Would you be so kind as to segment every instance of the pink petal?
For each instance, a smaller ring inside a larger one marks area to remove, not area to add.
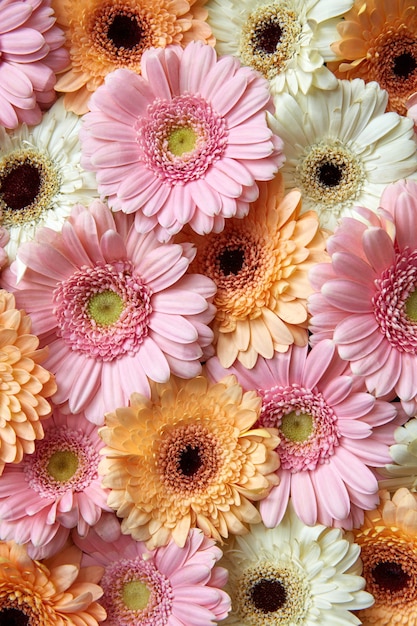
[[[335,279],[324,284],[322,288],[322,293],[328,302],[345,311],[353,313],[366,313],[372,311],[372,302],[371,304],[372,291],[366,286],[344,279]]]
[[[308,525],[314,525],[317,521],[317,499],[320,497],[318,491],[316,497],[316,491],[312,482],[311,476],[312,472],[307,471],[291,474],[291,499],[296,513],[303,522]]]
[[[278,471],[278,475],[280,476],[280,481],[279,485],[273,487],[267,497],[260,502],[260,511],[263,522],[267,528],[275,528],[281,521],[284,516],[287,507],[290,494],[291,482],[291,474],[287,471]]]
[[[381,274],[385,269],[394,263],[395,259],[395,254],[392,240],[384,229],[374,227],[365,231],[363,235],[363,249],[370,263],[377,274]]]

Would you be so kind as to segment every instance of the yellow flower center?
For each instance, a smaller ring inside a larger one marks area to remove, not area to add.
[[[124,308],[123,299],[117,293],[112,290],[106,290],[92,296],[89,300],[88,305],[88,312],[91,318],[99,325],[104,326],[108,326],[116,322],[119,318]]]
[[[405,310],[406,314],[411,321],[417,322],[417,290],[414,290],[408,297],[405,303]]]
[[[76,454],[68,450],[63,450],[61,451],[57,451],[51,455],[47,467],[48,472],[56,481],[63,482],[70,480],[77,470],[79,465],[79,461]]]
[[[122,594],[123,600],[125,604],[128,609],[134,611],[139,610],[143,610],[147,606],[150,596],[150,592],[146,584],[136,580],[127,582],[124,586]]]
[[[181,156],[185,153],[192,152],[196,146],[197,136],[194,130],[190,127],[183,126],[173,129],[169,135],[168,140],[168,148],[171,153],[176,156]]]
[[[289,440],[295,442],[303,442],[307,440],[313,431],[313,419],[311,415],[306,413],[297,413],[293,411],[283,416],[280,428],[281,433]]]

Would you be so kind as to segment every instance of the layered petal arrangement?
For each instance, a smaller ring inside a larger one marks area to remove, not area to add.
[[[108,503],[122,519],[122,531],[140,541],[146,541],[149,548],[166,545],[171,537],[180,546],[184,546],[190,529],[197,526],[208,536],[220,541],[230,533],[242,534],[248,531],[248,524],[260,521],[259,512],[252,503],[265,497],[278,480],[275,472],[279,465],[279,458],[274,450],[279,442],[275,429],[252,428],[259,416],[261,398],[253,391],[245,393],[232,375],[212,386],[203,376],[187,381],[171,379],[167,384],[152,384],[151,400],[139,394],[132,394],[131,404],[106,415],[106,426],[98,430],[106,445],[102,452],[105,456],[99,469],[103,476],[103,485],[111,490]]]
[[[144,51],[141,64],[142,76],[123,69],[113,72],[91,98],[90,112],[85,115],[81,133],[83,166],[96,172],[99,192],[107,196],[112,209],[134,214],[137,230],[144,232],[154,229],[161,240],[166,240],[188,223],[199,234],[222,231],[226,218],[244,216],[259,193],[257,181],[271,179],[283,162],[282,141],[269,130],[266,117],[273,109],[267,81],[232,57],[217,58],[214,49],[200,42],[192,42],[184,49],[178,46]]]
[[[387,184],[414,174],[417,168],[416,138],[411,120],[392,112],[386,113],[388,95],[376,82],[366,83],[360,79],[350,80],[340,80],[336,89],[325,91],[313,88],[305,95],[300,93],[295,97],[285,92],[275,98],[276,112],[270,127],[284,140],[286,161],[281,170],[287,190],[299,188],[302,194],[303,210],[315,210],[319,216],[321,225],[333,231],[342,217],[352,215],[352,210],[357,204],[376,211],[383,190]]]
[[[29,124],[37,124],[41,121],[43,109],[51,105],[56,98],[54,88],[56,81],[56,72],[64,69],[68,62],[68,56],[64,46],[65,39],[63,31],[55,24],[56,20],[51,5],[51,0],[0,0],[0,124],[9,129],[14,129],[22,122]]]
[[[353,543],[352,538],[344,537],[341,530],[327,528],[320,524],[305,526],[296,515],[290,505],[278,528],[268,529],[261,524],[253,526],[249,535],[234,538],[225,549],[222,561],[229,571],[229,582],[226,588],[232,597],[232,613],[223,623],[232,626],[270,626],[275,623],[284,626],[313,626],[319,623],[325,626],[333,626],[337,623],[341,626],[357,625],[362,623],[351,611],[368,608],[374,602],[371,594],[364,591],[365,582],[361,574],[362,568],[359,546]]]
[[[364,378],[369,391],[381,397],[393,392],[399,397],[409,416],[416,414],[417,378],[417,241],[413,225],[417,208],[417,183],[408,179],[388,186],[381,197],[380,204],[383,210],[379,217],[363,209],[357,217],[363,219],[345,218],[335,233],[328,241],[328,250],[331,256],[331,264],[319,264],[310,271],[310,279],[316,291],[310,298],[312,341],[317,342],[326,337],[332,337],[337,346],[340,356],[349,362],[353,373]]]
[[[296,513],[305,524],[311,525],[318,522],[327,526],[340,526],[347,529],[359,525],[363,519],[363,510],[373,509],[378,501],[378,483],[372,467],[381,467],[390,461],[389,446],[394,443],[394,429],[399,424],[395,406],[358,389],[344,362],[338,356],[335,345],[328,339],[317,344],[309,353],[308,347],[291,346],[288,351],[269,360],[259,358],[257,365],[250,371],[238,364],[226,371],[236,375],[244,390],[256,389],[262,398],[262,407],[258,423],[260,427],[277,427],[280,440],[277,450],[281,464],[277,471],[280,481],[260,503],[260,510],[264,523],[269,527],[276,527],[283,518],[290,496]],[[217,380],[225,373],[217,359],[209,359],[206,367],[211,379]]]
[[[64,101],[67,108],[80,115],[88,112],[90,95],[104,82],[105,76],[118,68],[126,68],[140,74],[143,51],[153,47],[163,48],[170,44],[186,45],[190,41],[200,40],[214,44],[214,39],[207,21],[207,12],[204,7],[206,0],[123,0],[116,2],[112,0],[52,0],[52,4],[57,16],[57,22],[65,33],[66,46],[70,57],[70,63],[58,77],[56,90],[65,93]]]
[[[222,551],[198,529],[191,529],[182,549],[172,539],[166,546],[148,550],[143,542],[121,535],[118,518],[107,515],[85,539],[74,538],[77,544],[83,551],[82,565],[105,567],[100,583],[103,589],[103,596],[100,601],[107,613],[106,626],[149,626],[159,624],[166,626],[194,626],[215,624],[226,616],[230,609],[230,598],[223,588],[227,580],[227,570],[216,565],[222,555]]]
[[[390,453],[392,461],[383,468],[379,469],[379,473],[384,477],[379,483],[381,489],[387,489],[393,492],[402,487],[415,491],[417,486],[417,418],[412,418],[403,426],[397,428],[395,432],[395,442],[390,448]]]
[[[227,368],[237,359],[247,368],[253,368],[259,355],[271,359],[275,351],[285,352],[291,344],[307,345],[307,298],[312,289],[308,280],[308,270],[317,263],[329,260],[325,250],[326,236],[319,226],[317,214],[311,210],[301,215],[301,195],[296,189],[284,196],[282,179],[279,175],[271,181],[260,184],[260,198],[252,204],[248,216],[243,219],[228,219],[222,232],[201,236],[186,231],[183,238],[194,243],[197,248],[197,255],[190,267],[190,271],[195,271],[211,278],[217,286],[214,302],[216,313],[213,323],[215,350],[223,366]]]
[[[149,396],[149,378],[159,382],[167,382],[172,372],[189,379],[201,371],[200,359],[206,346],[213,340],[209,325],[215,311],[209,301],[215,293],[215,284],[206,277],[194,274],[184,275],[194,254],[189,245],[159,244],[154,234],[140,235],[135,229],[130,217],[122,213],[114,217],[106,205],[97,200],[88,208],[76,204],[59,234],[46,228],[39,229],[36,241],[24,243],[19,249],[17,260],[1,277],[12,285],[17,300],[31,315],[34,329],[50,349],[46,365],[56,376],[58,388],[53,400],[56,404],[67,403],[71,413],[84,411],[87,419],[97,424],[103,423],[104,413],[126,403],[134,390]],[[16,276],[20,266],[17,261],[24,264],[23,276]]]

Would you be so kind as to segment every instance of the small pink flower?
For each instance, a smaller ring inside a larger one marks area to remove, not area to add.
[[[0,0],[0,124],[12,130],[22,122],[32,125],[39,123],[42,115],[41,110],[51,105],[56,97],[54,89],[56,81],[55,73],[64,69],[69,62],[69,57],[64,47],[65,38],[62,30],[55,25],[55,19],[51,5],[51,0]]]
[[[214,307],[209,301],[215,293],[215,285],[209,278],[196,274],[185,274],[195,252],[189,244],[160,244],[152,232],[142,236],[135,230],[132,217],[121,213],[113,216],[108,207],[96,200],[89,209],[77,204],[59,234],[45,227],[39,231],[36,241],[23,244],[12,267],[2,273],[11,290],[15,292],[16,302],[30,314],[34,331],[40,337],[42,346],[49,345],[49,355],[44,365],[55,374],[58,390],[53,399],[56,404],[68,402],[71,413],[85,412],[87,419],[102,425],[105,413],[127,404],[133,391],[150,396],[148,377],[157,382],[166,382],[172,373],[184,378],[192,378],[200,373],[203,348],[211,344],[213,335],[208,326],[214,314]],[[15,275],[22,263],[26,266],[18,281]]]
[[[99,191],[108,198],[113,209],[135,214],[137,229],[144,233],[156,227],[159,239],[165,240],[179,231],[186,222],[199,234],[222,231],[225,218],[246,216],[250,205],[258,196],[257,180],[271,180],[283,161],[282,142],[267,126],[267,116],[273,109],[267,81],[250,68],[242,67],[236,58],[227,55],[218,60],[212,47],[196,41],[183,48],[179,46],[145,50],[141,60],[142,76],[121,68],[107,76],[106,81],[92,96],[80,136],[83,150],[82,166],[96,172]]]
[[[333,338],[342,359],[348,360],[354,374],[364,377],[368,391],[380,397],[392,393],[398,395],[408,415],[415,415],[417,408],[417,240],[415,225],[417,206],[417,183],[411,180],[404,180],[387,186],[381,198],[379,217],[364,209],[358,209],[368,223],[351,218],[346,218],[328,241],[328,250],[331,256],[331,264],[319,264],[310,271],[310,281],[317,292],[310,297],[309,308],[312,315],[311,326],[313,344],[325,337]]]
[[[260,357],[254,369],[248,370],[237,364],[226,371],[236,375],[244,390],[256,389],[262,397],[262,406],[259,424],[263,427],[277,427],[281,441],[277,449],[282,464],[277,471],[280,482],[260,504],[260,510],[264,523],[269,527],[275,527],[281,522],[290,496],[298,517],[308,526],[318,522],[328,526],[351,528],[363,522],[363,510],[373,509],[378,502],[378,482],[371,468],[384,466],[390,460],[389,447],[394,441],[394,431],[400,422],[395,406],[359,390],[353,376],[347,374],[347,364],[338,357],[335,345],[329,340],[324,340],[308,352],[308,347],[291,346],[289,351],[267,360]],[[226,374],[217,359],[209,359],[206,368],[215,381]]]
[[[213,540],[205,537],[201,530],[194,529],[190,531],[184,547],[180,548],[172,539],[166,546],[151,550],[146,549],[145,543],[121,534],[119,522],[115,516],[104,514],[102,519],[84,540],[74,535],[74,541],[84,552],[82,566],[103,566],[105,570],[100,582],[104,594],[100,601],[107,611],[105,626],[209,626],[226,617],[230,609],[230,598],[222,588],[227,583],[227,572],[224,568],[214,566],[223,554]]]

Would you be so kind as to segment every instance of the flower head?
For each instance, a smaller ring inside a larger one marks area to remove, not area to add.
[[[0,334],[1,356],[0,381],[0,475],[7,463],[20,463],[24,454],[34,452],[34,441],[43,438],[43,429],[41,421],[51,413],[51,407],[47,399],[57,390],[53,375],[41,365],[47,355],[46,350],[38,349],[39,343],[38,337],[31,333],[31,318],[22,310],[15,309],[15,296],[0,289]]]
[[[308,626],[338,624],[345,626],[361,623],[350,611],[368,608],[373,602],[372,596],[363,590],[365,582],[361,574],[360,548],[350,538],[344,537],[340,529],[331,529],[319,524],[307,526],[301,522],[290,505],[283,519],[276,529],[267,529],[261,524],[252,526],[249,534],[243,537],[236,537],[224,551],[224,557],[221,563],[229,570],[229,582],[227,588],[232,598],[232,612],[223,624],[239,626],[270,626],[275,623],[284,626],[303,625]]]
[[[68,626],[72,624],[79,626],[96,626],[104,620],[106,615],[104,609],[97,601],[104,593],[98,583],[103,571],[102,567],[80,567],[82,552],[75,546],[65,549],[58,555],[44,562],[34,561],[28,556],[25,547],[11,542],[0,542],[0,618],[3,624],[16,625]]]
[[[381,502],[378,508],[365,514],[365,521],[361,528],[354,533],[355,540],[361,548],[361,558],[363,562],[363,575],[366,581],[366,590],[373,595],[375,602],[374,606],[359,611],[358,616],[362,624],[378,624],[378,626],[390,626],[394,624],[411,625],[417,621],[417,495],[410,492],[405,488],[401,488],[391,497],[387,491],[381,491]]]
[[[217,60],[214,49],[200,42],[192,42],[184,50],[178,46],[146,51],[142,57],[142,76],[123,70],[114,71],[91,99],[90,112],[86,114],[81,134],[84,167],[96,171],[99,191],[109,197],[109,204],[113,209],[135,214],[136,226],[142,233],[156,227],[159,238],[166,239],[180,230],[186,222],[199,234],[222,230],[226,217],[243,217],[248,211],[249,205],[258,195],[257,180],[270,180],[283,162],[282,143],[267,126],[266,115],[272,110],[268,82],[230,56]]]
[[[311,210],[300,217],[301,197],[299,191],[294,190],[284,196],[281,176],[277,177],[271,181],[260,185],[260,197],[251,207],[248,216],[243,219],[228,219],[222,232],[201,236],[184,232],[184,238],[195,243],[197,247],[197,254],[190,269],[210,277],[216,284],[217,290],[213,301],[217,309],[213,325],[217,354],[223,366],[227,368],[237,359],[246,367],[250,368],[254,366],[259,355],[271,359],[275,351],[285,352],[291,344],[303,345],[307,344],[307,316],[306,299],[311,290],[308,280],[308,271],[315,263],[328,260],[325,251],[325,236],[319,225],[316,213]]]
[[[78,136],[82,120],[73,113],[66,112],[61,98],[44,116],[37,126],[29,128],[23,123],[15,132],[6,133],[0,126],[0,195],[1,223],[9,234],[9,241],[5,247],[11,261],[14,259],[21,243],[34,239],[36,231],[43,225],[57,231],[61,230],[64,221],[68,216],[73,205],[79,203],[88,204],[98,193],[94,174],[83,170],[80,165],[81,151]]]
[[[152,47],[163,48],[170,44],[186,45],[189,41],[198,40],[214,44],[214,39],[206,20],[207,12],[204,7],[206,0],[52,0],[58,23],[65,31],[66,43],[71,59],[70,66],[57,78],[56,91],[65,92],[65,103],[68,108],[78,114],[85,114],[88,110],[90,96],[103,82],[107,74],[119,68],[126,68],[140,74],[142,66],[142,56],[144,51]]]
[[[364,509],[373,509],[378,500],[378,482],[371,468],[385,465],[389,460],[389,445],[394,442],[394,429],[398,424],[395,406],[358,389],[345,363],[339,357],[332,341],[322,341],[309,352],[307,347],[291,346],[287,352],[268,360],[260,358],[253,370],[248,370],[239,363],[226,371],[235,375],[244,389],[256,389],[262,398],[262,406],[258,423],[260,427],[277,427],[280,439],[277,451],[280,457],[280,468],[276,471],[280,481],[260,503],[260,510],[264,524],[273,528],[281,522],[290,496],[296,513],[305,524],[321,523],[327,526],[337,525],[347,529],[362,522]],[[217,359],[213,357],[206,365],[210,378],[216,380],[225,374]]]
[[[132,394],[131,406],[120,408],[106,415],[106,426],[99,431],[106,444],[102,453],[106,455],[100,466],[104,486],[112,489],[107,503],[123,518],[121,531],[131,534],[134,539],[147,541],[149,547],[165,545],[172,536],[178,545],[184,546],[190,528],[200,527],[206,535],[218,540],[230,533],[247,533],[247,524],[260,520],[259,513],[251,501],[263,498],[277,481],[275,471],[279,464],[278,456],[273,450],[277,445],[276,431],[265,429],[251,429],[259,416],[260,398],[255,392],[244,393],[233,376],[211,386],[203,376],[183,382],[172,379],[166,384],[152,384],[152,396],[150,400],[139,394]]]
[[[252,67],[260,72],[269,80],[272,94],[288,91],[294,95],[300,91],[305,94],[312,85],[322,89],[333,89],[337,84],[337,80],[324,64],[337,58],[329,46],[337,35],[336,27],[341,17],[352,5],[353,0],[270,0],[209,0],[207,7],[209,14],[209,21],[216,39],[216,48],[220,55],[231,54],[237,56],[244,64]]]
[[[336,89],[325,91],[313,88],[306,95],[298,94],[297,98],[285,93],[275,98],[276,112],[270,127],[284,140],[286,161],[281,170],[286,188],[298,187],[301,191],[303,200],[303,210],[316,209],[322,226],[333,230],[343,216],[351,215],[354,205],[364,206],[376,211],[382,191],[387,184],[415,173],[417,168],[417,152],[412,121],[393,112],[386,113],[387,94],[375,82],[366,84],[360,79],[350,81],[341,79]]]
[[[14,539],[28,544],[28,553],[33,558],[44,558],[57,553],[68,537],[71,528],[76,528],[78,533],[82,536],[86,535],[90,527],[96,524],[104,510],[109,510],[106,501],[108,494],[101,486],[101,479],[98,474],[99,452],[104,445],[97,432],[97,427],[86,420],[83,414],[65,416],[56,408],[50,418],[44,422],[45,437],[36,444],[34,452],[27,454],[19,464],[6,467],[0,483],[0,537],[4,540]]]
[[[165,546],[149,551],[143,542],[121,535],[119,521],[108,513],[85,539],[73,538],[84,553],[82,565],[91,566],[98,565],[105,568],[100,583],[104,593],[101,602],[107,613],[106,626],[196,626],[202,623],[208,626],[224,618],[230,609],[230,598],[222,589],[228,579],[226,570],[215,565],[223,554],[212,539],[205,537],[201,530],[191,529],[182,548],[172,540]]]
[[[41,109],[51,105],[56,97],[54,89],[56,80],[55,73],[64,69],[68,62],[68,57],[64,47],[64,33],[55,23],[56,19],[51,8],[51,0],[0,0],[0,125],[10,129],[16,128],[20,123],[35,124],[40,122],[42,115]]]
[[[50,345],[50,354],[46,363],[56,375],[58,390],[54,397],[56,405],[68,401],[71,413],[85,412],[87,419],[97,423],[103,422],[105,412],[125,403],[135,389],[149,395],[148,378],[161,382],[168,381],[171,371],[185,378],[197,375],[201,370],[202,347],[211,344],[212,334],[207,325],[211,321],[214,312],[209,300],[215,292],[215,285],[208,278],[194,274],[184,275],[194,254],[188,245],[160,244],[152,233],[141,235],[136,231],[130,217],[121,213],[114,217],[106,205],[96,200],[89,209],[77,204],[59,234],[45,228],[39,231],[36,241],[22,244],[17,257],[26,266],[22,276],[16,285],[16,263],[2,273],[14,288],[17,300],[31,314],[34,329],[38,332],[43,342]]]
[[[380,204],[383,209],[379,217],[362,209],[357,219],[346,218],[328,241],[328,249],[331,256],[331,264],[319,264],[310,271],[310,279],[317,292],[310,297],[312,341],[316,342],[325,337],[332,337],[342,358],[348,361],[354,374],[364,377],[368,390],[378,396],[385,396],[393,391],[399,397],[408,415],[415,415],[417,408],[417,310],[416,306],[417,268],[417,240],[413,226],[417,204],[417,183],[411,180],[404,180],[388,186],[381,197]]]
[[[417,91],[417,51],[415,42],[417,34],[417,12],[414,0],[398,0],[393,3],[382,0],[355,0],[353,7],[344,15],[345,19],[338,24],[337,29],[341,38],[333,43],[332,48],[340,59],[331,65],[337,77],[350,79],[358,77],[367,81],[377,81],[381,87],[389,93],[388,110],[392,110],[404,115],[406,111],[406,99]]]

